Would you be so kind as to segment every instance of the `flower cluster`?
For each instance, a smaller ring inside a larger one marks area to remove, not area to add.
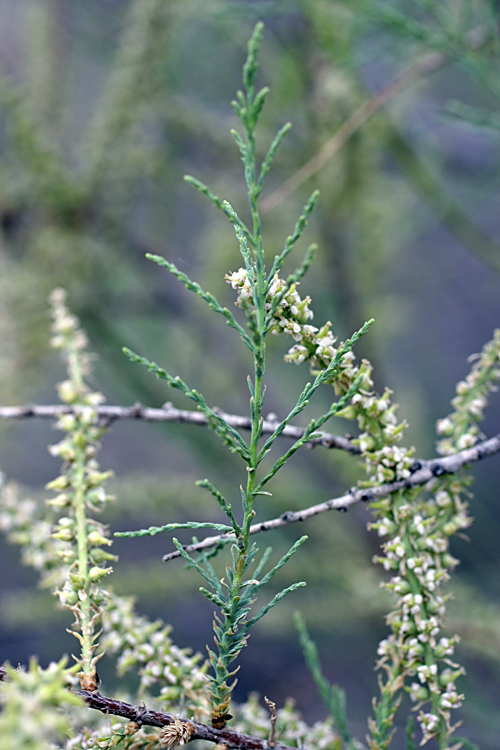
[[[483,412],[487,402],[488,393],[495,389],[495,385],[500,377],[500,329],[496,329],[494,333],[493,339],[484,346],[480,355],[473,355],[469,360],[475,362],[470,372],[465,380],[459,382],[456,387],[456,395],[452,402],[454,410],[451,414],[437,422],[437,434],[443,438],[437,444],[438,452],[445,456],[469,447],[475,444],[479,436],[479,429],[478,424],[483,418]]]
[[[332,324],[328,323],[320,330],[306,322],[314,317],[309,307],[311,300],[308,296],[302,300],[297,292],[298,282],[289,285],[276,274],[270,285],[267,293],[265,307],[268,312],[273,311],[272,321],[270,327],[270,332],[276,335],[285,333],[293,337],[297,343],[289,351],[285,359],[299,364],[308,358],[315,367],[324,369],[334,356],[336,352],[333,347],[335,340],[329,331]],[[236,272],[226,275],[225,280],[238,292],[237,307],[254,306],[252,286],[246,269],[241,268]],[[276,299],[280,300],[276,307]]]
[[[74,737],[66,741],[63,750],[102,750],[115,747],[121,750],[158,750],[158,730],[145,726],[140,727],[134,722],[125,723],[114,717],[104,721],[99,717],[99,726],[93,728],[86,726],[76,733]]]
[[[98,592],[108,601],[103,614],[101,644],[108,654],[120,654],[117,663],[118,674],[122,675],[129,669],[139,666],[140,690],[141,695],[156,685],[160,687],[159,699],[166,710],[182,710],[183,714],[202,721],[208,710],[205,695],[205,681],[206,663],[200,664],[200,654],[190,655],[189,649],[182,649],[175,645],[169,636],[171,628],[159,620],[153,622],[135,612],[133,598],[117,596],[112,590],[103,591]],[[54,523],[48,518],[39,518],[40,507],[35,501],[23,498],[14,483],[6,483],[1,487],[0,502],[0,529],[7,532],[10,542],[20,545],[23,562],[37,570],[44,586],[62,586],[67,576],[67,567],[61,559],[61,551],[68,543],[53,539],[50,534]],[[99,729],[94,733],[90,732],[81,748],[91,748],[95,737],[101,736],[103,730]]]
[[[63,464],[61,474],[46,486],[57,494],[48,503],[56,510],[66,514],[59,517],[51,537],[59,543],[57,553],[67,569],[66,581],[57,591],[62,605],[74,613],[78,631],[72,631],[81,644],[81,685],[83,689],[95,690],[97,686],[95,663],[100,656],[95,656],[96,645],[95,626],[102,618],[102,610],[108,594],[100,588],[100,581],[113,570],[108,564],[117,558],[105,549],[111,545],[106,527],[89,515],[101,510],[113,498],[105,492],[104,484],[113,472],[101,471],[95,457],[103,428],[99,425],[96,408],[103,400],[102,394],[91,391],[84,380],[90,370],[90,359],[85,350],[87,343],[85,334],[81,331],[77,318],[69,313],[65,304],[65,292],[56,289],[51,296],[53,321],[51,345],[62,352],[69,378],[58,385],[59,399],[72,408],[72,412],[61,416],[55,426],[66,433],[63,440],[49,448],[52,455],[62,458]]]
[[[190,649],[182,649],[175,645],[169,636],[171,628],[160,620],[152,621],[134,612],[134,602],[132,597],[119,597],[115,595],[110,597],[103,622],[103,633],[102,644],[108,652],[120,654],[117,663],[118,674],[122,675],[131,668],[139,666],[140,685],[139,689],[140,695],[154,686],[160,687],[159,699],[167,710],[171,708],[182,709],[184,715],[200,720],[209,712],[205,692],[207,663],[200,664],[201,654],[191,655]]]
[[[70,727],[68,717],[61,711],[61,707],[75,706],[82,707],[84,701],[68,690],[67,673],[64,659],[57,663],[51,662],[46,669],[41,669],[36,660],[32,658],[28,670],[21,668],[15,669],[4,664],[8,678],[0,684],[0,737],[3,750],[52,750],[55,742],[60,742],[68,735]]]
[[[455,680],[464,670],[450,660],[459,637],[441,637],[447,596],[442,593],[442,587],[449,579],[449,571],[458,563],[449,552],[450,535],[469,526],[471,522],[461,495],[468,483],[468,477],[445,477],[435,479],[425,492],[418,488],[408,488],[369,504],[377,519],[369,525],[383,538],[382,554],[374,559],[394,574],[390,582],[382,584],[398,597],[397,607],[386,617],[392,632],[379,646],[379,667],[385,669],[387,680],[381,683],[382,696],[375,708],[376,720],[371,720],[372,748],[390,735],[393,717],[399,701],[398,695],[403,687],[420,706],[430,702],[431,711],[420,710],[419,720],[424,742],[439,735],[443,740],[451,735],[450,710],[460,707],[463,696],[456,691]],[[359,388],[349,404],[337,415],[356,421],[361,431],[355,441],[361,449],[368,477],[363,486],[379,485],[410,477],[412,469],[412,450],[398,446],[406,423],[397,421],[389,388],[380,396],[376,394],[371,376],[372,366],[365,360],[358,367],[351,352],[345,356],[332,382],[337,394],[343,395],[361,375]],[[467,379],[458,385],[453,414],[438,423],[438,432],[446,437],[440,444],[441,453],[454,452],[473,444],[478,436],[477,422],[481,419],[488,392],[500,375],[500,334],[497,330],[492,341],[486,346]],[[313,370],[325,369],[337,353],[329,322],[319,330],[306,322],[313,317],[309,308],[310,298],[301,301],[294,284],[277,305],[273,332],[287,332],[297,342],[284,358],[288,361],[309,362]],[[252,304],[251,289],[245,270],[226,277],[247,304]],[[273,296],[284,294],[285,282],[276,278],[270,288],[267,303],[268,309],[273,309]]]
[[[33,568],[40,574],[41,584],[44,588],[54,588],[63,585],[66,576],[66,572],[60,558],[59,553],[62,543],[52,538],[53,518],[49,517],[39,518],[38,513],[39,503],[32,499],[22,497],[18,487],[14,482],[6,482],[5,477],[0,473],[0,530],[4,532],[11,543],[20,545],[23,564]]]
[[[429,497],[419,490],[405,490],[371,505],[378,520],[370,526],[386,539],[382,546],[383,554],[374,558],[394,574],[389,582],[382,584],[398,597],[397,607],[386,617],[393,633],[379,645],[379,666],[385,669],[387,676],[383,689],[391,697],[406,678],[410,678],[411,684],[404,687],[419,707],[430,701],[431,712],[421,710],[418,717],[424,742],[437,735],[448,738],[453,729],[450,723],[450,709],[459,708],[463,697],[457,693],[454,682],[464,669],[450,660],[459,637],[446,638],[441,635],[448,596],[442,593],[442,587],[449,579],[449,572],[458,562],[449,553],[449,536],[459,528],[464,528],[471,523],[460,500],[459,487],[457,483],[453,497],[442,490]]]
[[[89,516],[89,512],[97,512],[113,499],[102,486],[111,474],[100,470],[95,458],[102,427],[98,423],[95,408],[103,398],[89,389],[84,379],[90,372],[90,357],[85,351],[86,339],[75,317],[66,311],[64,294],[57,290],[52,296],[54,323],[52,344],[61,350],[70,376],[59,387],[60,396],[72,409],[58,420],[57,426],[66,432],[66,437],[50,451],[64,459],[63,472],[47,486],[57,493],[43,514],[39,503],[21,497],[17,487],[2,480],[0,498],[0,528],[7,533],[10,541],[21,546],[23,562],[39,571],[43,585],[55,588],[62,605],[74,611],[81,631],[75,634],[87,652],[88,673],[82,684],[91,688],[96,682],[93,631],[98,620],[102,627],[102,646],[110,652],[119,654],[117,665],[119,675],[134,666],[139,666],[141,695],[155,684],[160,688],[159,698],[167,710],[174,708],[201,720],[208,711],[205,696],[205,673],[208,665],[199,663],[202,656],[177,647],[169,637],[170,628],[160,621],[153,622],[136,614],[131,597],[118,597],[98,584],[111,570],[107,565],[116,558],[105,549],[112,544],[106,527]],[[146,747],[153,739],[147,731],[135,734],[133,742],[121,724],[82,731],[67,747],[100,748],[103,737],[119,736],[124,747]],[[65,512],[54,525],[53,514]]]
[[[396,406],[390,403],[391,391],[387,388],[381,397],[374,393],[374,384],[371,376],[373,366],[365,359],[356,366],[354,354],[350,351],[345,354],[332,382],[337,394],[343,397],[359,377],[360,383],[350,405],[337,414],[349,419],[356,419],[362,432],[354,442],[360,446],[367,463],[368,483],[384,483],[408,477],[410,473],[412,451],[398,448],[396,444],[400,439],[405,423],[398,424],[395,414]],[[336,340],[331,331],[331,323],[327,322],[319,329],[306,322],[314,317],[309,307],[312,298],[306,297],[303,301],[299,296],[296,282],[288,288],[285,281],[276,276],[269,288],[266,300],[266,310],[272,310],[275,305],[274,298],[278,295],[279,303],[274,313],[270,329],[273,334],[285,333],[292,336],[297,343],[292,346],[285,357],[285,361],[299,364],[307,360],[313,371],[325,370],[337,354]],[[241,267],[238,272],[226,275],[226,279],[238,293],[237,306],[253,304],[252,290],[247,271]]]

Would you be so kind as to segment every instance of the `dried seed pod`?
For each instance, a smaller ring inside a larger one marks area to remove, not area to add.
[[[185,744],[189,741],[194,730],[192,723],[182,721],[176,717],[173,722],[162,729],[159,736],[159,743],[162,748],[167,748],[167,750],[174,750],[177,746]]]

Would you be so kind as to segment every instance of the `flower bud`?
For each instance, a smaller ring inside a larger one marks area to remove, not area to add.
[[[73,606],[78,603],[79,599],[77,592],[73,590],[66,590],[59,592],[59,596],[62,606]]]
[[[411,690],[411,696],[414,700],[419,701],[424,701],[428,700],[429,693],[425,686],[421,685],[417,687],[417,683],[413,683]]]
[[[112,568],[102,568],[95,566],[90,569],[89,574],[89,578],[93,583],[97,583],[99,581],[108,574],[112,572]]]
[[[94,546],[103,545],[110,545],[112,541],[103,536],[98,530],[95,529],[88,534],[87,539],[88,543]]]
[[[352,405],[350,405],[337,412],[336,416],[345,418],[351,420],[355,420],[358,415],[358,410]]]
[[[453,568],[460,562],[450,554],[448,553],[444,553],[441,557],[441,562],[444,568]]]
[[[69,528],[61,528],[56,532],[51,534],[51,538],[66,542],[71,542],[74,538],[74,531]]]
[[[113,476],[113,471],[104,471],[102,472],[94,472],[88,475],[86,479],[86,483],[88,487],[96,487],[100,485],[107,480]]]
[[[446,686],[455,682],[457,678],[463,674],[463,670],[464,669],[460,668],[454,671],[450,669],[444,669],[439,678],[439,681],[442,686]]]
[[[95,605],[99,606],[104,603],[107,597],[106,596],[102,591],[98,590],[93,594],[93,601]]]
[[[61,510],[71,505],[71,501],[68,495],[64,493],[62,493],[51,499],[47,501],[47,504],[57,509]]]
[[[70,485],[68,478],[64,474],[55,479],[45,485],[46,490],[62,490],[67,489]]]
[[[69,549],[56,550],[58,555],[63,561],[67,565],[71,565],[76,559],[76,552],[71,548]]]
[[[60,400],[66,403],[73,403],[76,399],[78,397],[78,393],[72,381],[66,380],[58,384],[57,388]]]
[[[90,557],[92,561],[98,564],[105,562],[111,561],[115,561],[118,559],[117,556],[105,551],[102,548],[98,547],[90,550]]]
[[[85,581],[82,577],[78,575],[73,573],[69,573],[69,578],[74,589],[77,590],[83,589],[85,585]]]

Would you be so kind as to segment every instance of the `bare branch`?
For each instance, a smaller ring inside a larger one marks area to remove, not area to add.
[[[142,706],[138,706],[103,696],[96,692],[74,690],[76,694],[84,698],[88,706],[104,713],[121,716],[142,725],[161,727],[174,723],[176,717],[171,714],[150,710]],[[187,719],[180,719],[184,722],[188,722],[194,729],[189,741],[200,739],[208,740],[217,744],[221,743],[230,748],[237,748],[241,750],[267,750],[267,740],[253,737],[226,728],[219,730],[207,725]],[[274,745],[276,750],[293,750],[289,746],[278,744]]]
[[[348,507],[361,501],[366,502],[389,495],[397,491],[423,485],[438,476],[455,473],[464,466],[500,452],[500,433],[494,437],[484,441],[472,447],[449,456],[428,460],[420,460],[414,461],[410,477],[389,483],[367,488],[351,488],[348,492],[341,496],[299,511],[287,511],[279,517],[271,520],[255,524],[250,527],[250,534],[276,529],[293,522],[302,521],[329,510],[347,511]],[[221,543],[227,543],[234,539],[234,534],[228,533],[221,535],[208,537],[198,543],[184,546],[184,550],[189,553],[215,546]],[[168,561],[180,556],[179,550],[164,555],[163,561]]]
[[[104,405],[94,408],[100,420],[106,424],[110,424],[118,419],[137,419],[153,422],[167,422],[186,423],[201,426],[207,426],[207,419],[201,412],[197,411],[177,409],[168,402],[160,408],[145,407],[138,403],[130,407]],[[25,406],[8,406],[0,407],[0,419],[24,419],[33,417],[42,418],[56,419],[65,414],[81,412],[81,407],[73,407],[66,405],[27,405]],[[322,431],[317,431],[320,436],[307,442],[311,446],[320,445],[327,448],[344,450],[352,454],[360,454],[359,446],[354,445],[351,438],[347,437],[336,436]],[[228,414],[215,407],[213,410],[225,420],[233,428],[251,430],[251,418]],[[280,435],[295,440],[300,439],[304,434],[304,429],[297,426],[287,425]],[[279,422],[273,414],[264,421],[262,433],[271,435]]]
[[[300,511],[287,511],[278,518],[252,525],[250,529],[251,534],[272,530],[293,522],[305,520],[320,513],[333,509],[344,511],[357,502],[371,500],[391,494],[401,489],[424,484],[434,477],[444,473],[453,473],[463,466],[494,454],[500,451],[500,434],[471,448],[450,456],[428,460],[414,461],[413,472],[409,478],[395,482],[365,489],[353,488],[341,496]],[[196,411],[178,409],[167,403],[161,408],[151,408],[136,404],[130,407],[102,405],[96,408],[97,415],[104,422],[110,423],[119,419],[140,419],[146,421],[187,423],[206,427],[207,421],[204,415]],[[64,405],[31,405],[23,406],[0,407],[0,419],[18,419],[35,417],[55,419],[66,413],[76,413],[79,409]],[[351,437],[340,437],[321,431],[321,437],[310,440],[308,446],[320,445],[326,448],[344,450],[352,454],[360,454],[360,448],[353,444]],[[208,537],[196,544],[186,546],[185,551],[190,552],[209,548],[218,544],[230,542],[234,537],[233,533]],[[234,428],[251,429],[251,420],[246,417],[229,414],[216,410]],[[303,428],[287,424],[281,436],[296,440],[304,435]],[[263,434],[273,434],[277,421],[273,414],[263,424]],[[167,561],[180,556],[178,550],[165,555],[162,560]]]
[[[451,60],[445,53],[433,52],[422,57],[413,65],[387,85],[378,93],[367,100],[348,118],[334,135],[325,142],[320,151],[316,154],[291,177],[260,203],[261,212],[266,213],[278,206],[282,201],[321,169],[334,155],[340,151],[349,138],[361,128],[373,114],[379,110],[396,95],[414,82],[436,71]],[[475,49],[483,44],[487,37],[486,29],[482,27],[472,30],[466,38],[471,49]]]
[[[120,716],[136,723],[140,726],[151,726],[161,728],[173,724],[177,717],[168,713],[150,710],[143,705],[138,706],[123,701],[112,699],[95,692],[79,690],[72,691],[84,699],[88,706],[104,713]],[[217,744],[222,743],[228,748],[236,748],[240,750],[268,750],[268,745],[266,740],[242,734],[228,728],[218,730],[208,725],[188,719],[180,719],[180,721],[187,723],[194,729],[189,741],[203,739]],[[278,743],[273,746],[275,750],[295,750],[288,746]],[[7,672],[0,666],[0,682],[7,678]]]

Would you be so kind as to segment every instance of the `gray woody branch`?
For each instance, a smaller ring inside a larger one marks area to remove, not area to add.
[[[252,534],[274,529],[298,521],[303,521],[320,513],[330,510],[346,511],[349,506],[361,501],[370,501],[393,493],[399,490],[423,485],[438,476],[455,473],[461,467],[500,452],[500,434],[450,456],[428,460],[417,460],[413,462],[411,475],[406,479],[364,489],[352,488],[342,496],[299,511],[287,511],[278,518],[252,525],[250,530]],[[138,419],[146,421],[186,423],[201,426],[207,426],[207,420],[204,415],[197,411],[177,409],[167,402],[162,408],[151,408],[136,404],[130,407],[103,405],[96,408],[97,415],[103,423],[108,424],[120,419]],[[24,406],[0,407],[0,419],[21,419],[33,417],[54,419],[64,414],[78,412],[78,408],[65,405],[30,405]],[[352,454],[360,454],[360,448],[353,444],[351,437],[340,437],[321,431],[321,436],[308,441],[310,446],[320,445],[326,448],[344,450]],[[206,549],[235,538],[231,533],[206,538],[197,544],[187,545],[184,549],[188,552]],[[250,418],[230,414],[214,409],[235,429],[251,429]],[[281,435],[296,441],[304,435],[304,429],[288,424]],[[272,414],[263,423],[263,433],[272,434],[279,422]],[[178,550],[164,556],[162,560],[167,561],[180,556]]]
[[[138,403],[130,407],[104,405],[94,408],[97,414],[104,424],[109,424],[120,419],[136,419],[153,422],[167,422],[186,423],[201,426],[207,426],[207,419],[202,413],[197,411],[177,409],[168,402],[160,408],[145,407]],[[0,407],[0,419],[22,419],[34,417],[41,418],[56,419],[65,414],[78,412],[79,408],[66,405],[28,405],[20,406]],[[319,445],[328,448],[344,450],[352,454],[360,454],[360,448],[353,444],[350,438],[337,436],[325,432],[317,431],[321,436],[308,442],[310,446]],[[213,410],[223,418],[232,428],[250,430],[252,426],[250,418],[228,414],[215,407]],[[305,431],[301,428],[288,424],[280,435],[295,440],[300,439]],[[272,434],[280,422],[272,414],[263,423],[263,434]]]
[[[474,446],[449,456],[430,460],[417,460],[413,462],[410,476],[404,479],[368,488],[351,488],[348,492],[341,496],[299,511],[287,511],[279,517],[268,521],[255,524],[250,527],[250,534],[276,529],[289,523],[306,520],[311,517],[329,510],[347,511],[348,507],[360,501],[370,501],[386,496],[403,489],[421,486],[435,478],[447,474],[453,474],[466,464],[472,463],[500,452],[500,434],[497,435]],[[234,534],[223,534],[223,535],[207,537],[199,543],[184,546],[185,552],[192,552],[208,548],[234,539]],[[162,559],[166,561],[179,557],[181,553],[177,550],[165,555]]]

